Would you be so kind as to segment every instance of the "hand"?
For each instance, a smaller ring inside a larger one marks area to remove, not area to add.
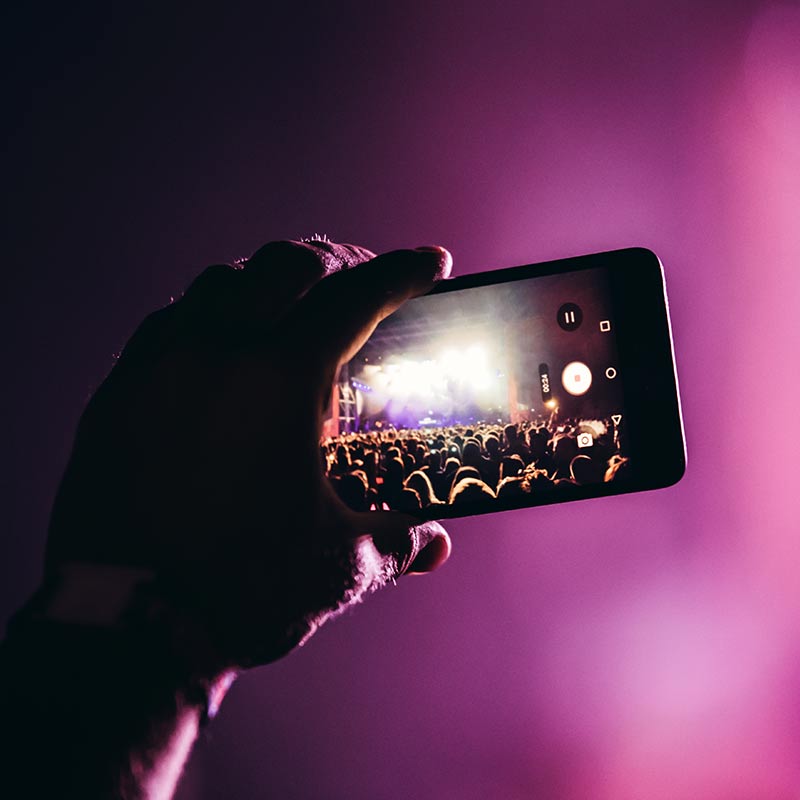
[[[441,526],[395,513],[353,513],[337,499],[323,476],[319,448],[322,414],[338,365],[356,353],[378,322],[411,297],[425,292],[450,272],[451,256],[441,248],[395,251],[378,257],[361,247],[316,241],[268,243],[243,265],[208,267],[178,301],[148,316],[127,345],[114,368],[90,402],[79,424],[74,450],[55,503],[48,542],[47,571],[72,561],[150,568],[181,612],[208,634],[215,653],[214,669],[253,665],[276,659],[307,638],[328,617],[404,572],[426,572],[440,566],[449,555],[450,541]]]

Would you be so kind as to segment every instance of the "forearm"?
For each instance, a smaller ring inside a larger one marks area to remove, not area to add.
[[[206,710],[206,693],[187,681],[156,642],[140,635],[81,626],[38,624],[13,626],[0,648],[0,759],[0,795],[5,795],[7,787],[15,787],[14,797],[111,798],[152,800],[171,797]]]

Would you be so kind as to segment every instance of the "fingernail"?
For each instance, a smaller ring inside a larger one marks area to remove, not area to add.
[[[451,253],[446,248],[439,246],[421,246],[416,248],[416,251],[426,253],[435,253],[440,257],[441,265],[437,279],[446,278],[450,273],[453,261]]]
[[[407,569],[406,574],[421,574],[434,571],[443,565],[448,559],[451,553],[452,547],[450,538],[442,527],[441,533],[424,545]]]

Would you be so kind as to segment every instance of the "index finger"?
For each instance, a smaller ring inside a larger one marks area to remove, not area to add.
[[[358,351],[381,320],[387,317],[409,299],[426,293],[440,280],[448,276],[452,267],[452,257],[446,249],[437,246],[390,252],[326,279],[315,286],[298,306],[288,323],[286,332],[302,352],[304,357],[329,371],[350,358]]]
[[[376,257],[370,250],[356,245],[331,242],[325,239],[289,240],[271,242],[263,246],[243,264],[242,278],[247,292],[253,302],[262,307],[258,313],[262,317],[276,317],[287,311],[317,283],[323,278],[341,270],[348,269]]]

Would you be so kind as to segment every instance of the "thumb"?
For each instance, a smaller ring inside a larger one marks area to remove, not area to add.
[[[398,577],[404,574],[420,574],[434,571],[444,564],[450,555],[452,547],[450,537],[442,525],[434,521],[422,521],[411,515],[393,512],[363,512],[355,515],[362,530],[367,530],[378,552],[394,561],[394,566],[389,577]]]

